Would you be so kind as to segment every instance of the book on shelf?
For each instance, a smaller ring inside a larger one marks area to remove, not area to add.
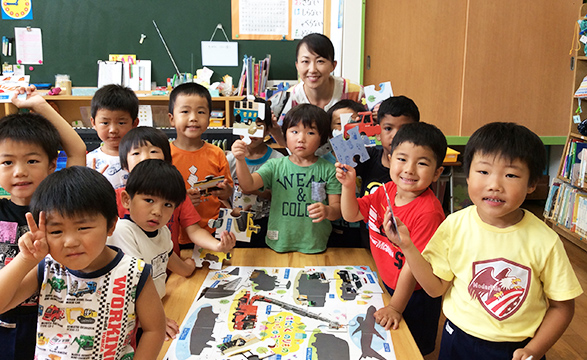
[[[544,210],[544,217],[551,220],[560,226],[583,237],[587,235],[587,192],[564,182],[554,181],[550,189],[546,202]]]
[[[237,90],[237,95],[240,96],[249,95],[261,96],[265,91],[267,83],[271,59],[271,55],[269,53],[264,59],[257,62],[252,56],[245,55],[243,59],[243,64]]]

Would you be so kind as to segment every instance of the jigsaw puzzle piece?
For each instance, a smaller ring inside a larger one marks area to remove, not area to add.
[[[379,84],[380,90],[375,90],[375,85],[369,85],[364,87],[365,98],[369,110],[372,110],[376,104],[381,102],[388,98],[393,97],[393,92],[390,81]]]
[[[348,140],[344,140],[343,134],[329,140],[337,158],[340,163],[356,167],[357,163],[353,160],[355,155],[359,155],[361,162],[364,162],[370,158],[365,146],[365,141],[361,136],[357,127],[349,129],[348,133],[350,137]]]

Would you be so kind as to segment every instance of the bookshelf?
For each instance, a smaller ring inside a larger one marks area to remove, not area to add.
[[[577,124],[572,115],[578,115],[582,121],[587,119],[587,110],[579,114],[574,113],[579,106],[579,100],[573,96],[571,114],[569,118],[571,126],[560,161],[557,177],[551,185],[544,210],[544,218],[546,223],[565,239],[573,243],[587,252],[587,136],[581,135],[578,130]],[[585,56],[584,44],[575,42],[581,46],[573,53],[574,69],[574,85],[573,92],[578,89],[587,73],[587,56]],[[587,14],[587,4],[582,4],[579,19],[583,19]]]

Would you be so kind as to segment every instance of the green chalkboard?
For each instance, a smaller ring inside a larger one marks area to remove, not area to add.
[[[42,28],[44,65],[35,65],[32,72],[26,67],[26,73],[31,75],[31,83],[54,83],[54,74],[70,74],[73,86],[97,86],[98,60],[107,60],[109,54],[136,54],[138,59],[152,60],[152,81],[156,81],[157,85],[165,85],[166,79],[176,72],[153,24],[154,19],[166,41],[180,72],[191,72],[201,67],[201,40],[209,41],[217,24],[221,22],[230,40],[231,28],[231,0],[225,0],[32,0],[33,20],[0,20],[0,35],[14,37],[14,27],[25,27]],[[270,80],[296,79],[296,71],[294,66],[296,41],[267,41],[243,40],[238,42],[240,60],[246,54],[262,60],[267,53],[273,55],[269,76]],[[235,67],[209,67],[215,72],[212,81],[220,81],[225,74],[231,75],[236,85],[240,76],[241,66]],[[14,49],[12,56],[0,58],[2,62],[15,63]],[[215,42],[226,40],[219,29],[214,38]],[[147,36],[142,45],[138,43],[142,33]]]

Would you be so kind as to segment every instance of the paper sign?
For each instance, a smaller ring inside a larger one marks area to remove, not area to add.
[[[122,62],[98,61],[98,67],[99,65],[98,74],[98,89],[106,85],[113,84],[122,85],[122,77],[123,71]]]
[[[147,126],[152,127],[153,125],[153,118],[151,105],[139,105],[139,110],[138,114],[139,122],[138,126]]]
[[[40,28],[15,28],[16,58],[18,64],[31,64],[36,65],[43,64],[42,36]]]
[[[289,23],[289,4],[288,0],[239,0],[239,34],[268,35],[287,35]]]
[[[202,63],[203,66],[238,66],[238,42],[214,41],[201,41]]]
[[[292,31],[291,31],[293,39],[301,39],[305,36],[312,33],[323,33],[324,17],[324,0],[292,0],[292,12],[291,21]]]

